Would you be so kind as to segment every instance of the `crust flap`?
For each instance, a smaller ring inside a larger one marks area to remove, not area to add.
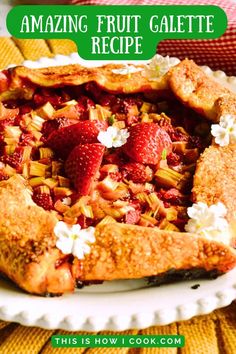
[[[10,85],[8,90],[5,89],[0,92],[0,100],[6,100],[15,97],[30,99],[34,92],[36,86],[49,87],[55,87],[76,86],[84,84],[88,82],[95,82],[100,86],[106,90],[115,93],[131,93],[148,91],[153,90],[164,92],[168,90],[167,76],[163,76],[159,80],[153,81],[148,80],[143,74],[143,70],[130,74],[125,75],[112,72],[118,69],[124,69],[124,65],[110,64],[105,66],[96,68],[86,68],[79,65],[70,65],[62,67],[52,67],[40,69],[30,69],[22,66],[10,70]],[[143,65],[139,67],[144,69]]]
[[[24,184],[24,181],[18,174],[8,180],[0,183],[0,270],[21,287],[29,292],[40,294],[48,293],[63,293],[67,291],[73,291],[74,287],[74,281],[72,277],[69,265],[65,262],[62,267],[55,268],[56,261],[62,257],[58,249],[55,248],[55,237],[53,233],[54,226],[57,221],[55,216],[34,204],[31,198],[28,190]]]
[[[83,281],[141,278],[164,273],[171,269],[182,270],[180,269],[203,268],[207,271],[216,269],[220,272],[225,272],[233,268],[236,264],[236,253],[232,248],[221,243],[205,239],[192,234],[158,230],[157,228],[150,228],[116,223],[106,225],[102,227],[97,227],[96,232],[96,242],[91,248],[91,252],[82,263],[82,272],[79,277]]]
[[[218,122],[220,116],[226,111],[228,113],[235,112],[236,102],[236,95],[206,75],[201,68],[192,61],[187,59],[171,69],[168,74],[170,87],[173,92],[180,101],[214,122]]]

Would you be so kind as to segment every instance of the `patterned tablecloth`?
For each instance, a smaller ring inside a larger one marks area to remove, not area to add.
[[[186,56],[196,61],[200,65],[204,65],[207,63],[213,70],[223,70],[229,75],[236,75],[236,23],[236,0],[170,0],[0,0],[0,1],[10,2],[14,4],[66,4],[89,5],[110,5],[114,4],[131,5],[164,5],[168,4],[173,5],[196,5],[203,4],[220,6],[226,12],[228,19],[228,23],[227,30],[224,35],[219,38],[212,40],[195,40],[191,39],[187,40],[171,40],[171,39],[163,41],[158,45],[158,52],[163,55],[176,56],[180,59],[184,59]],[[1,32],[1,23],[0,25],[0,34]]]
[[[96,354],[137,354],[139,353],[152,354],[232,354],[236,352],[236,303],[224,309],[218,310],[207,316],[201,316],[188,321],[181,322],[166,326],[158,327],[152,327],[142,331],[133,330],[124,333],[129,334],[182,334],[186,336],[186,346],[182,349],[178,350],[174,348],[170,349],[136,349],[130,350],[125,348],[121,349],[55,349],[51,348],[50,337],[56,333],[66,334],[68,332],[62,331],[50,331],[37,328],[29,328],[13,323],[0,322],[0,354],[26,354],[77,353]],[[0,69],[12,64],[21,64],[23,60],[27,59],[36,60],[43,56],[53,57],[56,54],[68,54],[76,51],[76,47],[73,42],[64,40],[21,40],[6,38],[0,38]]]

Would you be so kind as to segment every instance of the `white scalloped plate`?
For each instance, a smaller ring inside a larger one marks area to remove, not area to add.
[[[165,325],[176,321],[185,320],[197,315],[207,314],[215,309],[229,305],[236,297],[236,268],[230,272],[214,280],[202,280],[186,281],[158,287],[148,287],[144,280],[130,280],[116,281],[87,287],[74,293],[55,298],[44,298],[27,294],[22,291],[9,281],[0,279],[0,319],[17,322],[29,326],[37,326],[48,329],[56,329],[93,331],[110,330],[118,331],[133,328],[144,328],[155,325]],[[104,64],[104,62],[83,62],[76,53],[68,57],[62,56],[57,56],[53,59],[43,58],[36,62],[27,61],[23,64],[30,67],[40,67],[78,63],[93,66]],[[209,67],[204,67],[205,72],[236,92],[236,77],[227,77],[222,71],[212,72]],[[191,289],[194,284],[199,284],[198,289]]]

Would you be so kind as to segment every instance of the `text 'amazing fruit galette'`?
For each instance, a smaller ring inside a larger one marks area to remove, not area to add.
[[[112,65],[89,69],[78,65],[32,70],[21,66],[0,72],[0,271],[26,291],[37,294],[60,294],[73,290],[78,285],[117,279],[153,278],[158,281],[175,272],[185,275],[220,274],[227,272],[236,265],[236,254],[234,246],[236,180],[236,148],[236,95],[211,79],[193,61],[185,60],[177,64],[170,59],[156,56],[148,66]]]

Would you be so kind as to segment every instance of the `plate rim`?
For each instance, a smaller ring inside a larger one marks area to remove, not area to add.
[[[209,313],[216,309],[229,305],[236,297],[236,276],[236,268],[219,278],[219,284],[226,279],[227,287],[223,289],[210,292],[209,296],[201,297],[201,289],[199,292],[199,297],[192,302],[190,298],[185,304],[181,303],[177,306],[169,307],[163,311],[160,305],[149,306],[149,311],[142,311],[142,308],[132,313],[127,316],[123,309],[119,315],[115,313],[107,313],[105,308],[103,318],[98,316],[93,316],[89,313],[80,317],[76,316],[58,315],[60,316],[50,314],[46,308],[39,315],[32,319],[32,308],[27,308],[27,302],[24,309],[13,311],[11,307],[11,300],[8,299],[8,291],[1,287],[1,280],[0,283],[0,319],[7,321],[16,322],[26,326],[34,326],[46,329],[59,329],[73,331],[100,331],[104,330],[121,331],[136,328],[141,329],[157,325],[166,325],[178,321],[187,320],[195,316]],[[69,55],[57,55],[52,58],[43,57],[36,61],[25,60],[22,65],[33,68],[62,65],[77,64],[96,66],[108,63],[110,61],[83,61],[76,52]],[[232,76],[228,76],[222,71],[213,71],[207,66],[202,66],[203,70],[207,74],[228,87],[231,87],[236,93],[236,77]],[[10,289],[13,286],[13,296],[16,288],[17,299],[25,298],[38,303],[49,303],[42,300],[44,298],[24,293],[10,283]],[[176,287],[180,292],[187,283],[189,287],[191,281],[177,283],[172,288]],[[72,293],[61,297],[59,302],[69,304]],[[151,293],[158,295],[158,287],[152,287]],[[195,280],[193,281],[204,285],[205,283],[212,282],[212,280],[204,281]],[[137,61],[124,61],[127,63],[137,64]],[[168,286],[162,284],[162,289],[168,289]],[[77,292],[72,295],[77,298]],[[17,66],[13,64],[7,67],[12,67]],[[144,63],[147,61],[139,61],[139,63]],[[136,292],[141,289],[131,290]],[[82,300],[86,307],[86,301]],[[120,60],[118,63],[123,64]],[[83,295],[81,298],[86,299]],[[126,292],[129,294],[130,290]]]

